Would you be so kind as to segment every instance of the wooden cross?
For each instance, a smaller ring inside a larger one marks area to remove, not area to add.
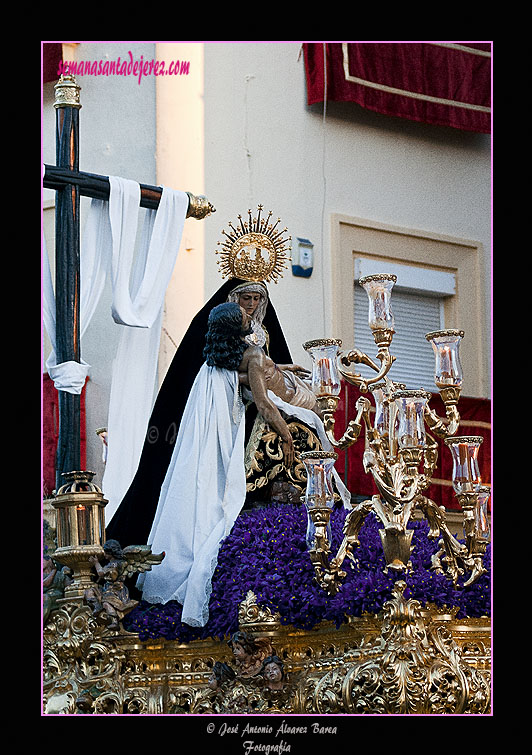
[[[81,360],[80,343],[80,196],[102,199],[109,199],[110,186],[108,177],[79,171],[79,132],[80,88],[73,75],[62,75],[55,86],[56,96],[54,104],[56,111],[56,166],[45,165],[43,187],[56,190],[55,219],[55,289],[56,311],[56,351],[57,363]],[[80,395],[59,390],[59,433],[56,457],[56,491],[63,484],[62,473],[80,470]],[[202,219],[216,210],[206,198],[186,192],[190,198],[187,216]],[[158,207],[162,192],[162,187],[140,184],[140,207],[154,209]]]

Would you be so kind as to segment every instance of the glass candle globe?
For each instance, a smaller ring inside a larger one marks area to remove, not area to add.
[[[450,449],[453,462],[453,485],[454,489],[457,494],[468,493],[475,493],[479,491],[481,484],[481,480],[478,462],[478,454],[480,446],[484,439],[480,436],[455,436],[444,440],[446,444]]]
[[[426,441],[424,415],[425,408],[428,400],[431,398],[431,394],[422,390],[405,390],[403,391],[397,391],[392,394],[392,398],[394,399],[397,412],[397,439],[399,449],[416,448],[424,448]]]
[[[369,299],[368,322],[369,326],[372,331],[385,329],[386,330],[394,330],[394,319],[391,307],[391,291],[397,279],[395,275],[382,274],[366,276],[359,280],[359,284],[365,289]]]
[[[478,493],[478,497],[475,509],[475,530],[477,537],[484,541],[490,541],[490,524],[488,508],[488,504],[491,493],[489,486],[481,486]]]
[[[389,409],[387,393],[385,389],[386,385],[384,382],[372,385],[370,389],[375,401],[375,407],[374,428],[380,437],[388,436],[389,432]]]
[[[385,382],[371,385],[370,390],[374,398],[375,404],[375,414],[373,426],[380,437],[386,437],[395,436],[396,424],[396,413],[395,405],[390,397],[390,392],[403,390],[406,388],[405,384],[399,383],[395,383],[389,385]]]
[[[459,357],[459,346],[465,332],[458,330],[443,330],[428,333],[425,338],[430,342],[433,348],[435,356],[435,384],[439,389],[451,386],[461,387],[462,383],[463,375]]]
[[[303,347],[310,355],[312,359],[312,367],[311,386],[312,390],[316,396],[325,396],[329,395],[338,396],[341,390],[341,380],[337,364],[338,352],[342,342],[338,339],[319,339],[304,343]]]
[[[304,501],[307,511],[313,508],[334,507],[334,495],[331,477],[334,464],[338,457],[336,452],[317,452],[305,452],[301,454],[301,459],[305,465],[307,476],[307,482]],[[306,537],[308,547],[313,548],[315,528],[309,513]],[[330,523],[327,528],[327,535],[330,543],[332,538]]]

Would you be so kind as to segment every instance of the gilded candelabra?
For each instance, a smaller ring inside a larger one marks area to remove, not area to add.
[[[358,349],[342,352],[339,339],[321,339],[307,342],[303,346],[313,359],[312,384],[322,415],[327,436],[334,449],[345,450],[357,441],[364,426],[365,446],[363,464],[365,472],[372,475],[380,494],[352,506],[345,520],[343,540],[336,555],[330,560],[329,522],[333,499],[330,482],[318,483],[316,476],[330,474],[326,463],[331,454],[323,454],[321,459],[302,455],[308,474],[306,501],[309,517],[309,548],[318,581],[330,594],[337,592],[345,575],[342,566],[346,558],[354,559],[353,548],[359,544],[358,536],[366,515],[372,511],[384,526],[380,531],[387,569],[406,570],[412,566],[410,560],[412,532],[407,526],[414,511],[419,510],[430,524],[429,537],[439,539],[440,548],[433,558],[433,568],[449,575],[456,585],[461,574],[469,574],[464,586],[471,584],[485,572],[482,562],[490,536],[487,512],[489,489],[481,484],[477,458],[482,438],[475,436],[456,436],[460,419],[457,407],[462,385],[462,371],[459,358],[459,347],[464,331],[451,329],[427,333],[426,338],[432,345],[435,356],[435,381],[445,408],[445,416],[441,417],[427,405],[432,394],[423,389],[407,390],[405,385],[392,382],[387,375],[396,358],[389,353],[395,329],[391,303],[391,292],[396,280],[396,275],[381,274],[368,276],[358,281],[368,294],[369,308],[368,322],[378,349],[375,360]],[[463,512],[465,543],[461,543],[452,535],[446,523],[445,511],[423,494],[429,486],[438,458],[438,443],[430,433],[444,440],[453,457],[453,486]],[[368,398],[361,396],[356,403],[356,416],[348,424],[341,438],[335,438],[335,413],[338,406],[342,378],[359,389],[361,393],[372,393],[375,404],[375,416],[373,422],[370,417],[372,407]],[[376,373],[373,377],[367,378],[353,372],[351,366],[364,363]]]

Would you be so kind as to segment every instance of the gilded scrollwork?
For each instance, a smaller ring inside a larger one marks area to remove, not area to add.
[[[347,654],[341,667],[333,668],[319,679],[307,681],[307,703],[316,713],[385,714],[442,714],[485,713],[489,711],[490,695],[489,682],[483,674],[474,669],[464,657],[463,651],[448,629],[440,625],[431,626],[429,621],[423,618],[420,604],[414,600],[406,600],[403,594],[406,584],[399,580],[395,586],[393,597],[384,607],[382,629],[380,635]]]
[[[122,673],[126,658],[124,653],[115,641],[117,634],[96,621],[89,607],[78,602],[66,602],[61,607],[53,611],[44,629],[43,646],[43,686],[45,694],[45,713],[85,713],[89,712],[116,713],[123,712],[125,706],[137,705],[141,709],[146,708],[142,701],[135,702],[131,692],[126,698]]]
[[[301,494],[304,490],[307,478],[305,467],[300,458],[302,452],[319,450],[321,445],[317,435],[308,427],[301,422],[288,418],[287,423],[294,442],[295,454],[295,461],[288,470],[283,461],[283,454],[280,436],[269,428],[259,414],[256,421],[246,448],[245,460],[247,484],[247,491],[252,492],[263,488],[271,482],[278,479],[283,479]]]
[[[280,628],[280,616],[278,612],[273,614],[269,609],[261,606],[257,602],[256,596],[250,589],[240,604],[238,616],[239,626],[245,626],[248,631],[272,632]]]
[[[338,628],[326,623],[309,632],[280,624],[279,616],[259,604],[251,591],[243,598],[239,613],[239,630],[254,639],[255,658],[244,658],[240,664],[226,641],[205,640],[187,645],[171,641],[141,642],[135,634],[114,631],[96,621],[87,605],[66,602],[52,613],[44,631],[44,713],[49,714],[192,714],[249,713],[265,714],[426,713],[488,713],[491,669],[489,620],[485,619],[456,619],[456,611],[446,611],[405,599],[400,581],[382,616],[363,615]],[[273,659],[269,675],[263,668]]]

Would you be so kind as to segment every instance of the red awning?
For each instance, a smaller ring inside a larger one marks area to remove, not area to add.
[[[43,84],[52,81],[59,79],[59,75],[58,71],[62,60],[62,43],[43,43],[42,47],[43,63]]]
[[[307,101],[309,105],[325,101],[348,101],[380,113],[426,123],[482,133],[491,133],[491,42],[393,42],[375,43],[371,42],[349,43],[304,43],[304,49],[307,87]],[[326,51],[326,70],[324,66],[324,51]]]

